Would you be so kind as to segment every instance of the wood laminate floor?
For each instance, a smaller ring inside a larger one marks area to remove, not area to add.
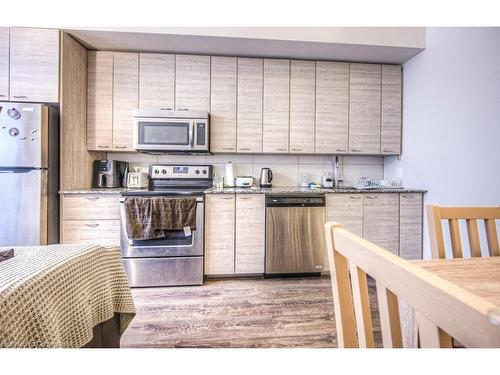
[[[137,311],[137,315],[123,336],[121,343],[121,347],[150,347],[157,348],[180,347],[238,348],[287,347],[325,348],[337,346],[333,303],[329,277],[306,277],[269,279],[252,278],[207,280],[203,286],[192,287],[149,288],[132,289]],[[376,341],[380,342],[380,333],[378,317],[374,315],[374,326],[376,330]],[[372,289],[372,307],[375,302]]]

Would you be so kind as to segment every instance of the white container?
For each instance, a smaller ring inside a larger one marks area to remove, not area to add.
[[[225,166],[225,185],[229,187],[234,187],[234,179],[233,166],[232,162],[228,162]]]

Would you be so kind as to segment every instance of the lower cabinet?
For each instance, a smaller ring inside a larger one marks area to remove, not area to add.
[[[206,194],[205,199],[205,275],[214,275],[255,274],[264,273],[265,239],[265,194]]]
[[[102,244],[119,245],[120,241],[120,229],[119,196],[116,194],[66,194],[61,196],[61,243],[73,243],[96,242]]]
[[[335,221],[343,224],[346,229],[406,259],[422,259],[422,204],[423,198],[422,193],[384,193],[380,194],[362,193],[352,194],[326,194],[326,221]],[[329,264],[325,255],[325,265]]]
[[[204,230],[205,236],[205,275],[227,275],[234,274],[234,261],[235,257],[234,250],[234,245],[235,205],[235,194],[209,194],[205,196],[205,226]]]

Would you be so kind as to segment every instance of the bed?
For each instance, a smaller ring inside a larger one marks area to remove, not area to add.
[[[135,309],[129,284],[121,260],[120,248],[85,244],[73,245],[61,245],[14,247],[14,257],[0,262],[0,348],[69,348],[92,347],[119,347],[120,337],[135,316]]]

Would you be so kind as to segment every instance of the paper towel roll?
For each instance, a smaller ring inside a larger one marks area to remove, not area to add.
[[[233,166],[232,162],[228,162],[225,166],[225,182],[228,187],[234,187],[234,179]]]

